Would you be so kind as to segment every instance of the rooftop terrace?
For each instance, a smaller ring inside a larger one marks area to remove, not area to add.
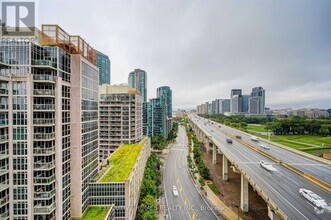
[[[83,217],[83,220],[104,220],[107,215],[108,212],[111,207],[104,207],[90,206],[85,213]]]
[[[128,178],[137,159],[144,145],[148,138],[144,138],[140,143],[136,144],[125,144],[118,148],[108,159],[110,166],[97,182],[123,182]]]

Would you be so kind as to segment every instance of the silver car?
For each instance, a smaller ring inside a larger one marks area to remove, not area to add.
[[[324,208],[327,207],[327,204],[324,199],[319,196],[310,190],[302,188],[300,188],[299,193],[309,201],[315,206],[320,208]]]

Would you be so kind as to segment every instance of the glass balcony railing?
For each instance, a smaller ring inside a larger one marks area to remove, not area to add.
[[[53,175],[48,177],[40,176],[34,177],[34,184],[38,185],[39,184],[43,185],[45,184],[49,184],[55,181],[55,176],[53,173]]]
[[[33,151],[35,155],[47,155],[54,154],[55,152],[55,148],[34,148]]]
[[[8,110],[8,104],[0,104],[0,110]]]
[[[56,208],[55,203],[50,204],[52,205],[47,206],[43,206],[40,204],[39,204],[35,206],[34,207],[34,214],[48,214],[52,212],[55,208],[55,206]]]
[[[46,162],[38,161],[34,163],[34,169],[39,170],[47,169],[51,169],[55,167],[55,162]]]
[[[1,206],[9,202],[9,195],[7,195],[1,198],[0,199],[0,206]]]
[[[34,133],[34,139],[42,139],[40,140],[45,139],[54,139],[55,137],[55,133]]]
[[[34,89],[34,95],[50,96],[54,96],[55,95],[55,91],[54,90],[46,89]]]
[[[5,220],[5,219],[9,219],[9,213],[10,212],[6,211],[5,212],[0,214],[0,219],[4,219]]]
[[[9,172],[9,165],[4,165],[0,167],[0,175],[1,175],[5,174]]]
[[[55,124],[55,119],[46,119],[38,118],[34,118],[33,121],[34,125],[48,125]]]
[[[49,60],[34,60],[33,64],[35,65],[42,66],[47,66],[52,67],[52,62]]]
[[[52,198],[55,194],[55,189],[54,189],[49,192],[35,192],[34,194],[34,198],[37,199],[48,199]]]
[[[3,159],[9,157],[9,153],[8,150],[2,150],[4,151],[0,151],[0,159]]]
[[[42,75],[44,74],[39,75],[35,74],[34,76],[33,74],[33,79],[36,81],[50,81],[54,82],[55,81],[55,77],[50,75]]]
[[[8,140],[8,135],[0,135],[0,143],[3,142],[9,141]]]
[[[7,126],[8,126],[8,119],[0,119],[0,127]]]
[[[34,104],[33,106],[34,110],[55,110],[55,105],[53,104]]]
[[[5,190],[9,188],[9,184],[5,181],[1,183],[0,184],[0,191],[1,193],[4,189]]]

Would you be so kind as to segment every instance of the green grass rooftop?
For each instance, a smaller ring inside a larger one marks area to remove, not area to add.
[[[134,144],[125,144],[119,147],[108,159],[110,166],[103,176],[102,175],[98,182],[123,182],[128,178],[135,163],[144,145],[148,138],[144,138],[140,143]]]
[[[103,220],[105,219],[108,212],[110,208],[111,207],[104,207],[90,206],[85,213],[82,219],[85,220]]]

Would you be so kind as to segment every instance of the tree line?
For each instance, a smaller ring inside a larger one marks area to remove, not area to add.
[[[264,129],[269,130],[278,135],[283,134],[303,134],[320,135],[324,136],[331,135],[331,121],[329,120],[315,119],[309,119],[302,117],[293,117],[289,118],[281,119],[275,121],[266,123],[266,128]]]
[[[141,186],[141,190],[138,208],[138,213],[137,218],[143,220],[156,220],[158,219],[156,198],[158,198],[163,195],[164,192],[161,186],[161,162],[155,153],[152,153],[148,159],[144,173],[143,181]]]

